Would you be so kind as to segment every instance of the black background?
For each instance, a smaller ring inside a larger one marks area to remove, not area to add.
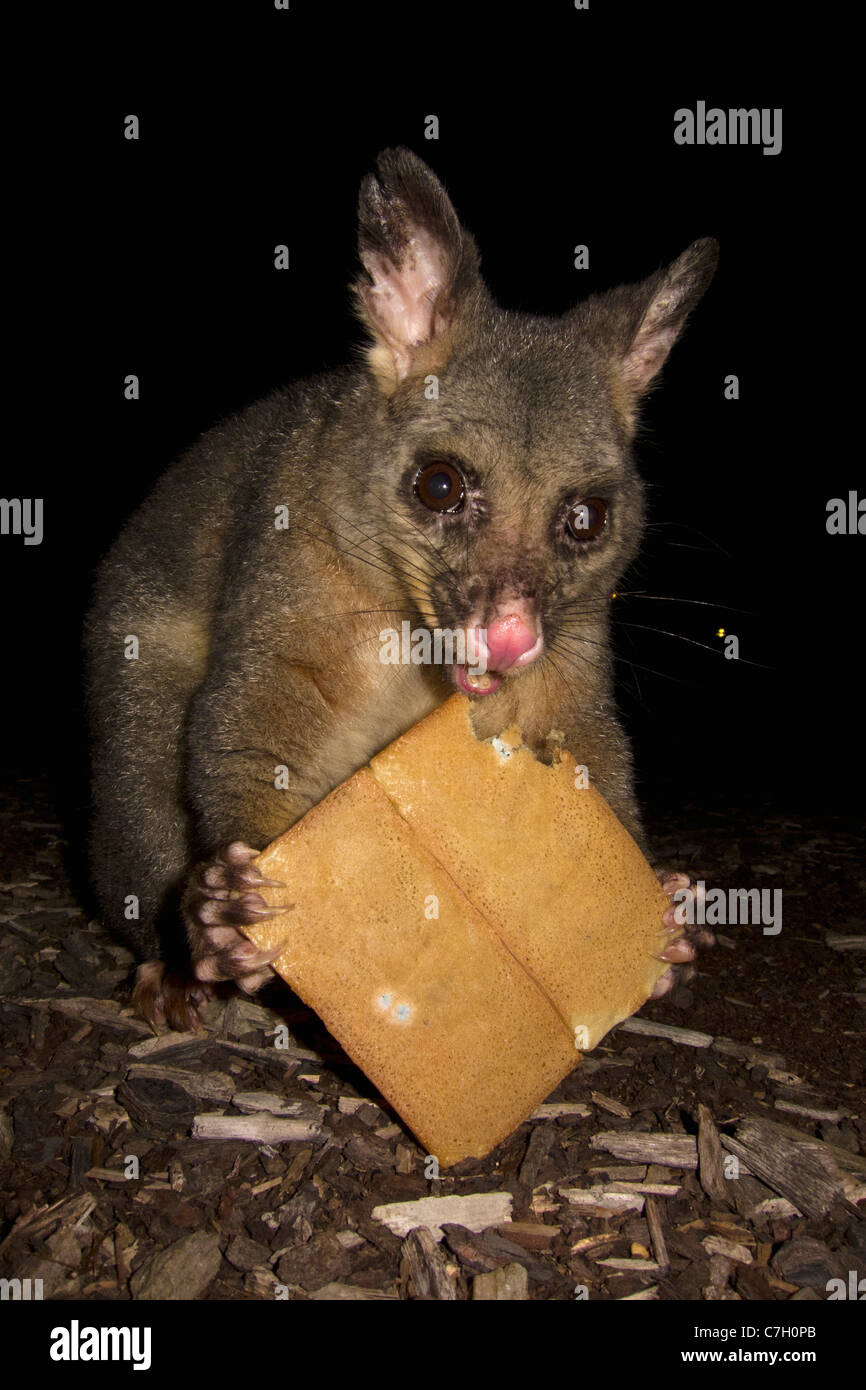
[[[213,423],[285,382],[347,361],[361,335],[350,311],[358,183],[382,147],[406,143],[433,166],[478,242],[487,283],[503,307],[556,314],[592,291],[647,275],[706,233],[721,240],[720,270],[648,404],[637,456],[651,491],[651,524],[641,562],[622,587],[677,601],[624,598],[617,604],[622,709],[635,739],[642,797],[652,802],[721,803],[759,817],[762,804],[827,811],[859,804],[862,536],[827,536],[826,500],[863,485],[858,455],[844,440],[854,377],[828,312],[846,297],[847,195],[832,173],[833,138],[822,138],[810,92],[786,80],[772,41],[785,12],[760,6],[724,53],[725,27],[684,7],[547,4],[510,12],[494,7],[293,6],[287,14],[266,4],[105,12],[97,30],[105,54],[74,70],[65,115],[50,114],[51,142],[37,139],[30,167],[45,215],[32,213],[29,253],[39,259],[32,306],[16,352],[21,373],[9,414],[26,416],[26,443],[7,455],[2,495],[45,498],[43,545],[2,537],[7,762],[26,772],[46,770],[77,797],[87,748],[80,704],[79,627],[93,568],[122,522],[174,456]],[[673,144],[674,111],[703,99],[710,105],[784,108],[782,154],[766,157],[759,147],[681,147]],[[740,635],[740,661],[724,660],[717,627]],[[289,244],[292,270],[274,271],[273,247]],[[740,378],[740,401],[725,401],[722,381],[731,372]],[[575,271],[571,248],[589,244],[591,270]],[[141,377],[141,401],[122,399],[128,372]],[[141,140],[122,138],[127,113],[140,116]],[[439,116],[439,140],[424,140],[424,118]]]

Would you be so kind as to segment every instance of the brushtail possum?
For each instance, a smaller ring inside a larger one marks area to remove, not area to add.
[[[271,976],[270,959],[236,929],[266,912],[253,856],[457,688],[470,695],[476,734],[486,739],[515,721],[538,756],[550,759],[558,737],[587,764],[592,782],[641,844],[630,748],[614,708],[609,620],[610,594],[640,545],[644,519],[643,488],[631,454],[640,402],[713,275],[718,244],[704,238],[643,282],[594,295],[557,318],[501,310],[480,277],[478,251],[433,172],[412,152],[386,150],[359,191],[359,272],[353,294],[370,342],[356,364],[285,388],[213,429],[172,466],[124,529],[99,569],[86,634],[93,755],[92,872],[106,922],[128,941],[140,961],[134,998],[146,1018],[185,1028],[215,980],[232,979],[252,991]],[[464,635],[464,657],[445,664],[384,664],[380,634],[403,624]],[[695,954],[684,938],[667,949],[672,968]],[[689,881],[675,875],[663,881],[670,895]]]

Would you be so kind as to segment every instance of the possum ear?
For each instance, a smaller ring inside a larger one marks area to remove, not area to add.
[[[593,296],[574,311],[574,319],[580,332],[598,345],[612,365],[611,384],[618,409],[629,426],[634,426],[638,403],[663,365],[672,347],[682,332],[688,317],[699,301],[712,279],[718,259],[718,242],[710,237],[696,241],[671,265],[637,284],[622,286],[601,295]]]
[[[647,280],[641,288],[646,291],[646,306],[630,344],[622,360],[620,370],[625,384],[639,395],[643,392],[664,363],[673,345],[681,334],[688,316],[702,297],[714,273],[718,258],[718,242],[711,238],[703,238],[695,242],[665,270]]]
[[[364,270],[353,287],[358,311],[374,339],[366,357],[383,393],[390,395],[405,378],[440,370],[451,355],[455,327],[473,292],[481,289],[478,252],[473,239],[462,227],[446,193],[428,166],[408,149],[384,150],[377,162],[377,172],[364,178],[359,199],[359,254]]]

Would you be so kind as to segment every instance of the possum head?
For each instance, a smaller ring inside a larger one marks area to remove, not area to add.
[[[470,695],[486,695],[553,654],[571,668],[590,665],[603,637],[610,594],[639,547],[644,523],[643,487],[631,456],[640,404],[714,273],[718,244],[710,237],[696,241],[672,264],[639,283],[594,295],[558,318],[501,310],[480,277],[478,251],[438,180],[422,161],[405,149],[386,151],[362,186],[359,203],[359,250],[363,271],[354,287],[358,311],[371,336],[366,358],[380,397],[381,447],[370,466],[376,488],[390,503],[389,556],[426,625],[463,633],[467,661],[451,663],[449,677]]]

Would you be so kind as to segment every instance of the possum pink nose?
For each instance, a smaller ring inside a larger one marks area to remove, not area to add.
[[[540,649],[540,637],[536,629],[528,624],[519,613],[509,613],[501,618],[497,618],[486,630],[487,664],[489,670],[501,671],[517,665],[526,665],[537,656]]]

